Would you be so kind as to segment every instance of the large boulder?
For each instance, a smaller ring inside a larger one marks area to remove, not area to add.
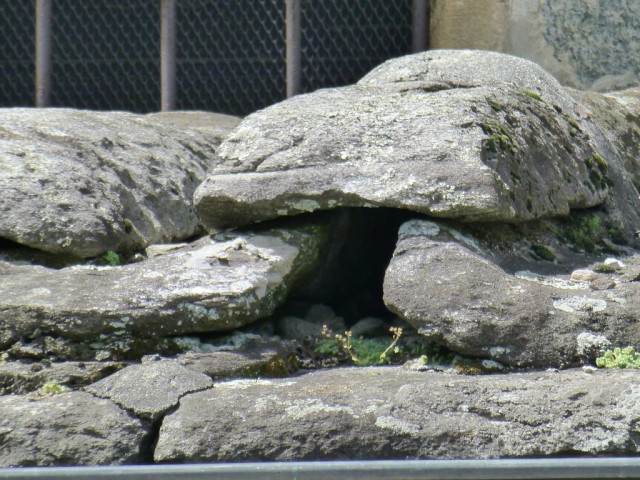
[[[640,374],[636,371],[586,373],[574,370],[538,372],[509,375],[468,376],[439,373],[420,373],[398,368],[375,367],[322,370],[282,380],[238,380],[218,383],[211,389],[183,397],[177,410],[163,419],[154,456],[156,462],[219,462],[313,460],[352,460],[528,457],[570,455],[635,455],[639,453],[637,423],[640,418]]]
[[[0,111],[0,237],[33,248],[72,257],[93,257],[110,250],[136,251],[152,243],[168,242],[191,237],[202,229],[192,204],[192,195],[213,158],[218,142],[194,128],[182,128],[144,116],[121,112],[96,112],[65,109],[6,109]]]
[[[249,116],[236,128],[218,150],[220,161],[213,165],[206,180],[197,188],[194,199],[198,213],[207,227],[214,230],[282,216],[335,207],[389,207],[407,209],[437,217],[479,221],[520,221],[567,214],[571,209],[592,207],[603,203],[611,186],[607,175],[622,170],[617,159],[605,157],[591,132],[598,128],[588,119],[589,112],[538,66],[525,60],[496,53],[473,51],[432,51],[388,61],[353,86],[319,91],[290,99]]]
[[[0,467],[106,465],[140,463],[146,459],[144,449],[150,432],[146,425],[109,400],[100,399],[83,392],[70,392],[46,397],[9,395],[0,397]]]
[[[640,270],[640,254],[624,257],[621,262],[611,258],[610,263],[595,262],[592,269],[580,268],[574,263],[581,258],[569,250],[564,251],[556,238],[556,248],[549,246],[552,242],[539,243],[526,235],[509,232],[505,245],[499,245],[491,235],[478,236],[466,235],[448,225],[422,220],[406,222],[401,228],[395,253],[385,274],[384,299],[389,309],[409,322],[430,340],[435,341],[464,354],[492,358],[509,365],[523,367],[563,367],[591,361],[605,349],[614,345],[633,345],[640,348],[640,332],[637,327],[640,316],[640,292],[637,281]],[[571,236],[571,227],[565,225],[564,234]],[[588,258],[586,254],[581,257],[583,267]]]
[[[158,349],[164,338],[196,332],[230,331],[269,315],[283,302],[291,288],[308,274],[318,262],[325,228],[314,224],[252,232],[220,234],[212,238],[208,237],[138,263],[112,267],[76,266],[58,270],[29,265],[15,265],[0,261],[0,348],[9,349],[16,356],[39,356],[54,355],[60,358],[81,358],[136,357]]]

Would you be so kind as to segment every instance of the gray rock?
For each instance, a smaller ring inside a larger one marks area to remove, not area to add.
[[[203,134],[214,145],[218,146],[240,122],[241,118],[235,116],[203,111],[166,111],[147,114],[146,117],[157,121],[165,122],[181,129],[196,130]]]
[[[174,241],[193,236],[202,229],[191,201],[196,186],[203,180],[207,166],[216,157],[213,149],[217,146],[196,129],[177,129],[144,116],[121,112],[96,112],[59,109],[0,109],[1,136],[0,147],[0,237],[37,249],[73,257],[93,257],[110,250],[130,251],[143,248],[149,244]]]
[[[56,270],[33,266],[16,266],[0,262],[0,348],[12,348],[12,355],[33,357],[55,355],[59,358],[138,358],[143,354],[156,349],[164,337],[199,332],[230,331],[269,315],[285,298],[290,288],[310,271],[318,260],[319,246],[322,242],[322,226],[311,225],[255,232],[221,234],[213,238],[206,237],[188,246],[142,262],[118,267],[75,267]],[[76,349],[62,339],[84,346],[85,351]]]
[[[6,395],[10,394],[17,395],[25,394],[40,389],[45,383],[54,381],[63,386],[70,387],[78,387],[92,383],[125,367],[126,363],[118,362],[34,362],[6,361],[0,363],[0,395]]]
[[[353,337],[357,338],[362,337],[374,337],[380,335],[386,335],[389,331],[389,324],[380,318],[372,317],[367,317],[360,320],[349,329]]]
[[[177,410],[164,418],[154,456],[157,462],[208,462],[316,460],[361,460],[436,458],[481,458],[583,455],[636,455],[639,451],[636,422],[640,419],[640,371],[600,371],[589,374],[579,370],[537,372],[507,375],[466,376],[441,373],[417,373],[398,367],[371,367],[321,370],[292,378],[277,380],[240,380],[218,383],[213,389],[185,396]]]
[[[405,319],[428,338],[463,354],[493,358],[506,365],[545,367],[574,365],[594,360],[594,355],[601,352],[587,352],[579,348],[581,335],[587,334],[602,337],[614,345],[633,345],[640,348],[640,336],[635,326],[640,317],[640,293],[638,283],[617,273],[599,275],[614,280],[612,289],[592,290],[587,282],[570,282],[571,267],[565,275],[558,272],[560,265],[547,261],[530,261],[528,265],[533,271],[529,270],[515,252],[509,252],[501,258],[500,248],[488,249],[480,239],[441,224],[421,220],[408,222],[401,228],[399,242],[384,279],[384,299],[389,309]],[[640,254],[624,258],[629,268],[640,263]],[[553,269],[545,273],[534,273],[545,262]],[[509,239],[512,245],[518,237],[513,233]]]
[[[212,385],[211,379],[207,376],[193,371],[172,360],[157,360],[131,366],[86,387],[85,390],[99,397],[111,399],[115,403],[132,412],[137,416],[153,422],[162,416],[168,410],[176,406],[182,396],[188,393],[205,389]]]
[[[1,467],[107,465],[139,463],[144,460],[142,449],[149,431],[146,426],[109,400],[99,399],[86,392],[71,392],[42,398],[10,395],[0,397],[0,463]]]
[[[601,204],[608,194],[607,171],[616,169],[615,159],[603,158],[589,132],[597,128],[586,119],[588,112],[539,66],[525,60],[496,53],[469,51],[432,51],[389,61],[366,76],[357,85],[298,96],[248,116],[217,150],[222,160],[212,167],[208,177],[197,189],[193,200],[205,226],[214,230],[282,216],[338,207],[389,207],[406,209],[439,217],[478,221],[519,221],[567,214],[571,208],[584,208]]]
[[[276,327],[276,332],[283,338],[289,340],[297,340],[301,341],[310,338],[322,338],[322,326],[318,324],[298,317],[287,316],[278,320]]]
[[[218,379],[230,377],[260,377],[287,376],[297,370],[296,352],[292,343],[275,338],[261,338],[240,348],[232,350],[220,350],[215,352],[205,353],[191,352],[178,356],[177,361],[189,369],[206,375],[214,379]]]

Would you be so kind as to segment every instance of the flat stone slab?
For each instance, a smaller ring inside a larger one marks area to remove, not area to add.
[[[86,392],[69,392],[42,398],[18,395],[0,396],[0,467],[110,465],[140,463],[144,461],[141,450],[149,431],[145,425],[109,400],[100,399]]]
[[[290,288],[313,268],[318,259],[323,229],[312,224],[304,227],[257,232],[220,234],[214,238],[206,237],[186,246],[138,263],[114,267],[79,266],[57,270],[34,266],[18,266],[0,262],[0,348],[11,348],[15,356],[55,355],[59,358],[84,359],[118,357],[139,358],[146,353],[155,353],[164,337],[201,332],[230,331],[269,315],[285,298]],[[83,345],[84,350],[65,344],[64,340]]]
[[[632,345],[640,348],[640,335],[636,326],[640,318],[639,254],[621,257],[621,266],[601,274],[588,269],[591,276],[583,282],[577,274],[571,281],[571,271],[564,274],[541,274],[526,270],[508,271],[499,264],[500,249],[487,250],[479,239],[463,235],[453,228],[430,221],[417,220],[405,223],[401,228],[398,243],[384,279],[384,300],[389,309],[403,318],[429,339],[466,355],[491,357],[507,365],[544,368],[553,366],[562,367],[593,361],[607,347]]]
[[[166,243],[191,237],[202,229],[192,204],[192,195],[198,184],[204,179],[206,170],[215,157],[216,142],[209,139],[196,129],[180,128],[145,116],[122,112],[97,112],[66,109],[12,109],[0,109],[1,138],[0,146],[0,237],[30,247],[52,253],[84,258],[97,256],[109,250],[139,250],[153,243]]]
[[[589,113],[549,75],[530,61],[497,53],[443,50],[426,52],[389,61],[352,86],[319,91],[295,97],[246,117],[219,148],[220,161],[211,167],[207,179],[197,188],[194,199],[198,213],[210,231],[283,216],[339,207],[388,207],[406,209],[438,217],[475,221],[520,221],[567,214],[571,208],[588,208],[603,203],[610,187],[606,179],[609,170],[619,171],[615,158],[604,158],[590,132],[597,127],[587,119]]]
[[[183,397],[177,410],[163,419],[154,459],[159,462],[234,462],[249,461],[498,458],[581,455],[635,455],[640,451],[636,426],[640,416],[640,371],[597,371],[589,374],[581,370],[550,371],[503,375],[469,376],[430,372],[420,373],[397,367],[355,367],[317,371],[286,379],[264,380],[238,380],[218,383],[211,389]]]
[[[159,418],[168,410],[176,406],[181,397],[190,392],[206,389],[213,384],[209,377],[191,370],[172,360],[150,360],[141,364],[128,367],[104,379],[85,387],[85,391],[89,392],[101,398],[108,398],[124,408],[131,411],[137,416],[153,422]]]
[[[206,344],[195,345],[195,351],[188,352],[177,357],[178,363],[195,372],[202,373],[213,379],[217,379],[237,377],[270,377],[287,376],[297,370],[297,363],[295,347],[291,342],[281,340],[277,337],[254,339],[237,349],[229,349],[206,352]]]
[[[123,362],[77,362],[73,361],[65,362],[41,362],[5,361],[0,363],[0,395],[6,395],[10,394],[17,395],[25,394],[39,389],[48,382],[55,382],[67,388],[75,388],[95,382],[118,371],[127,365]]]

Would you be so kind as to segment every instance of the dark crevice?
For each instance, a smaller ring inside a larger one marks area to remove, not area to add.
[[[295,289],[289,297],[289,301],[328,305],[351,326],[360,319],[371,316],[389,320],[394,316],[386,308],[383,302],[383,285],[384,275],[395,249],[401,224],[408,220],[422,216],[414,212],[385,208],[346,208],[327,212],[317,212],[308,215],[329,217],[330,238],[321,255],[322,261],[320,266],[304,284]]]

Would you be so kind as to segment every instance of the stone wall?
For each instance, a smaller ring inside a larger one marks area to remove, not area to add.
[[[447,48],[467,48],[505,52],[534,61],[556,77],[564,85],[584,90],[607,91],[639,85],[638,74],[640,70],[640,2],[631,0],[432,0],[431,25],[431,46],[436,49]]]

